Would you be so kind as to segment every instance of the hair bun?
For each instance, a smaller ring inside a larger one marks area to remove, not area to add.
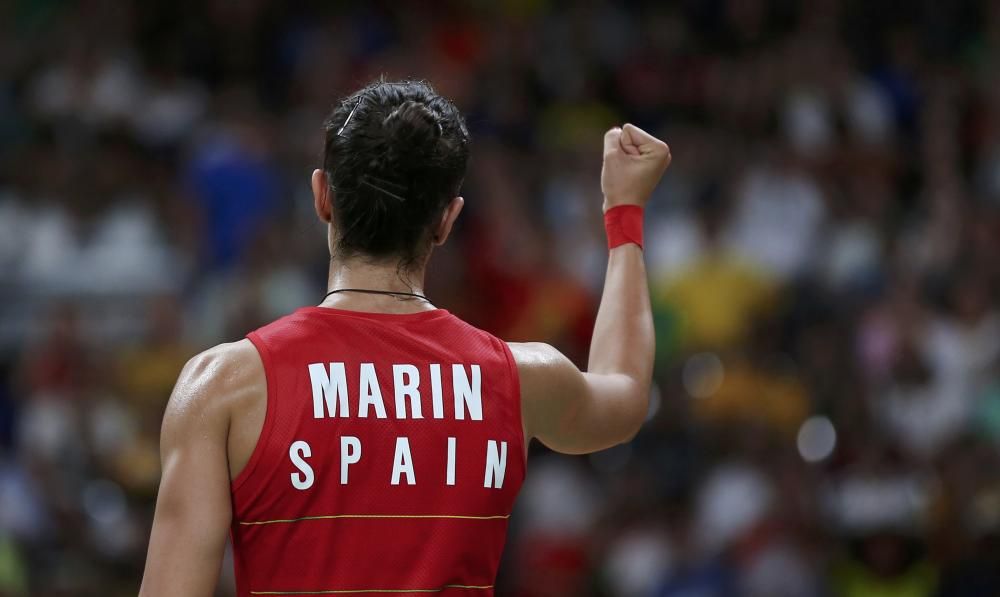
[[[430,85],[419,81],[390,82],[378,80],[339,102],[326,122],[323,169],[333,191],[333,217],[338,238],[332,254],[343,259],[360,256],[382,259],[398,259],[401,268],[408,269],[421,264],[431,247],[432,231],[449,203],[458,193],[465,175],[469,152],[469,134],[461,114],[454,104],[437,94]]]
[[[413,155],[427,155],[433,152],[435,146],[442,133],[442,129],[437,116],[426,104],[412,100],[404,102],[392,110],[385,119],[383,124],[389,145],[402,153]]]

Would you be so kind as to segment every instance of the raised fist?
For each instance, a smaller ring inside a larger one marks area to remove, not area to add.
[[[604,149],[601,185],[604,198],[604,211],[620,205],[634,205],[645,206],[664,172],[671,162],[671,153],[667,144],[632,124],[626,124],[621,128],[612,128],[604,135]]]

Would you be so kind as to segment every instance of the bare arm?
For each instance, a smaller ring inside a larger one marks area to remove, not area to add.
[[[582,372],[553,347],[543,344],[510,344],[520,373],[525,430],[529,437],[537,437],[550,448],[565,453],[586,453],[606,448],[634,437],[647,413],[655,346],[647,280],[642,250],[632,243],[611,249],[604,288],[592,338],[587,372]],[[670,161],[670,152],[666,144],[632,125],[625,125],[624,129],[613,129],[605,135],[604,164],[602,179],[606,210],[619,205],[632,204],[644,205]]]
[[[161,448],[162,475],[140,596],[145,597],[183,595],[195,597],[213,595],[218,579],[231,519],[230,484],[228,446],[232,406],[251,392],[260,391],[263,373],[256,349],[246,340],[216,347],[192,359],[183,370],[168,404],[162,425]]]

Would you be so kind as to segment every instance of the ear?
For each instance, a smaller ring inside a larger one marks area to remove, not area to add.
[[[433,234],[432,239],[434,245],[442,245],[447,239],[458,216],[464,205],[464,198],[459,196],[452,199],[442,214],[441,218],[436,227]]]
[[[315,169],[312,174],[311,181],[311,185],[314,197],[314,206],[316,213],[320,220],[328,224],[332,222],[332,193],[326,173],[320,169]]]

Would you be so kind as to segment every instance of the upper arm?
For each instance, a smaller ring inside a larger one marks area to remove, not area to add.
[[[231,397],[239,393],[253,346],[245,341],[214,348],[192,359],[183,369],[166,409],[161,432],[161,456],[162,474],[141,593],[145,596],[176,595],[212,595],[217,582],[231,519],[230,481],[227,451]]]
[[[644,421],[648,407],[647,388],[625,374],[599,374],[582,372],[566,357],[553,347],[540,343],[509,343],[516,362],[520,378],[523,418],[527,438],[536,437],[554,451],[573,454],[587,453],[603,449],[631,439]]]

